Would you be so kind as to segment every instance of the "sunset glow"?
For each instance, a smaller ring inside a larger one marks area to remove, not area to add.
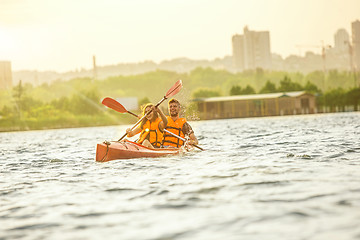
[[[246,25],[255,31],[265,30],[270,32],[271,44],[271,51],[285,57],[291,54],[298,54],[297,44],[318,45],[322,43],[333,44],[333,35],[340,28],[344,28],[350,33],[350,23],[360,18],[360,2],[356,0],[321,0],[317,1],[307,0],[257,0],[251,1],[239,0],[212,1],[202,0],[192,1],[188,0],[176,1],[157,0],[153,1],[139,0],[128,1],[122,0],[87,1],[83,0],[73,1],[68,0],[58,1],[35,0],[31,1],[21,0],[1,0],[0,5],[0,60],[11,61],[14,70],[24,69],[66,71],[82,68],[91,68],[91,57],[96,54],[99,65],[103,65],[150,60],[158,62],[169,59],[184,57],[195,59],[211,59],[231,55],[231,36],[242,32]]]

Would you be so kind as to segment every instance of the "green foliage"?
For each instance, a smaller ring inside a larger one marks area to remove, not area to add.
[[[230,90],[230,95],[242,95],[255,94],[255,91],[253,87],[252,89],[252,87],[248,85],[247,85],[243,90],[240,86],[237,85],[233,86]]]
[[[354,88],[347,92],[345,99],[346,104],[354,106],[354,110],[356,111],[358,110],[357,106],[360,105],[360,88]]]
[[[232,86],[230,90],[230,94],[231,96],[234,95],[240,95],[242,90],[242,89],[239,85],[236,85]]]
[[[200,88],[196,90],[195,90],[192,95],[194,99],[199,98],[217,97],[222,95],[221,94],[219,90],[212,89],[206,88]]]
[[[46,118],[50,116],[60,116],[61,114],[61,110],[57,109],[52,105],[48,104],[49,105],[43,105],[30,109],[27,113],[27,117],[32,118],[38,119],[41,118]]]
[[[52,102],[51,100],[51,105],[55,107],[56,109],[64,111],[69,111],[71,107],[70,101],[69,98],[65,97],[61,97],[61,98],[53,100]]]
[[[220,97],[223,93],[230,93],[230,95],[261,93],[296,91],[304,90],[317,95],[317,102],[319,106],[326,106],[332,109],[353,106],[355,110],[360,103],[360,88],[354,88],[354,83],[358,82],[356,75],[343,71],[330,71],[324,74],[321,70],[304,75],[300,73],[291,73],[279,71],[269,71],[261,69],[249,70],[238,73],[233,73],[222,70],[215,70],[211,68],[197,68],[189,73],[180,74],[175,72],[159,70],[143,74],[127,76],[115,76],[102,80],[93,80],[89,78],[78,78],[65,81],[58,80],[54,82],[35,87],[30,84],[21,82],[10,91],[0,91],[0,131],[26,129],[34,129],[115,124],[124,123],[134,123],[133,117],[118,113],[101,105],[100,100],[105,97],[138,97],[140,105],[150,102],[157,103],[178,78],[183,80],[183,89],[176,96],[186,109],[186,115],[196,120],[196,105],[190,103],[192,98]]]
[[[10,118],[14,116],[14,108],[12,108],[8,106],[4,106],[1,111],[0,114],[1,116],[6,118]]]
[[[79,92],[78,94],[74,94],[70,100],[69,111],[75,114],[95,115],[100,113],[102,109],[102,107],[100,104],[100,99],[99,95],[96,90],[91,90],[87,92]]]
[[[299,91],[300,91],[304,88],[298,83],[292,82],[290,78],[287,76],[286,76],[280,81],[280,85],[278,89],[279,92]]]
[[[334,89],[330,91],[325,93],[324,100],[326,104],[326,105],[330,107],[330,111],[334,111],[336,107],[340,107],[342,110],[345,106],[345,91],[341,88],[337,88],[339,89]]]
[[[190,75],[191,81],[194,83],[198,82],[206,83],[207,88],[213,88],[220,87],[222,84],[223,80],[228,78],[231,74],[231,73],[221,70],[215,70],[211,68],[197,68],[192,71],[191,71]]]
[[[20,80],[18,85],[15,88],[14,86],[13,93],[14,98],[18,100],[19,102],[22,97],[24,92],[24,89],[22,85],[22,81]]]
[[[242,91],[242,94],[246,95],[249,94],[255,94],[256,93],[254,89],[255,88],[250,87],[252,86],[247,85]]]
[[[304,89],[305,91],[313,94],[320,93],[321,91],[316,85],[308,81],[304,87]]]
[[[277,92],[277,90],[275,84],[274,84],[268,80],[265,85],[260,91],[260,93],[272,93]]]
[[[324,89],[325,84],[325,80],[324,73],[321,71],[314,71],[305,76],[304,80],[307,82],[310,82],[315,85],[322,89]]]

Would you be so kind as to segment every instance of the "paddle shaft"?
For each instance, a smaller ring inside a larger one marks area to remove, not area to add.
[[[183,141],[184,142],[186,142],[186,139],[183,138],[165,129],[162,131],[164,131],[173,136]],[[195,144],[190,144],[203,151],[204,151],[204,149]]]
[[[132,131],[148,114],[150,114],[151,111],[150,111],[146,113],[142,118],[138,120],[135,124],[130,130]],[[165,97],[164,95],[163,99],[156,104],[155,107],[158,107],[161,103],[167,99],[166,95]],[[126,133],[117,141],[120,141],[127,136],[127,133]],[[136,115],[134,116],[139,117],[135,114],[132,115]],[[129,111],[127,112],[131,114]]]
[[[139,116],[134,113],[130,111],[128,111],[126,112],[138,118],[138,117]]]

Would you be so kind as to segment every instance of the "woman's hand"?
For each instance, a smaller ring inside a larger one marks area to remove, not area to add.
[[[159,113],[159,108],[155,106],[152,106],[151,109],[154,113],[155,111]]]

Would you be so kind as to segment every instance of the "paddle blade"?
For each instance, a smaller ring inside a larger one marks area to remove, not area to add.
[[[102,104],[112,109],[121,113],[126,113],[127,111],[121,104],[114,99],[107,97],[103,99]]]
[[[181,90],[182,86],[182,80],[178,80],[167,92],[165,96],[165,98],[168,98],[175,95],[176,94]]]

